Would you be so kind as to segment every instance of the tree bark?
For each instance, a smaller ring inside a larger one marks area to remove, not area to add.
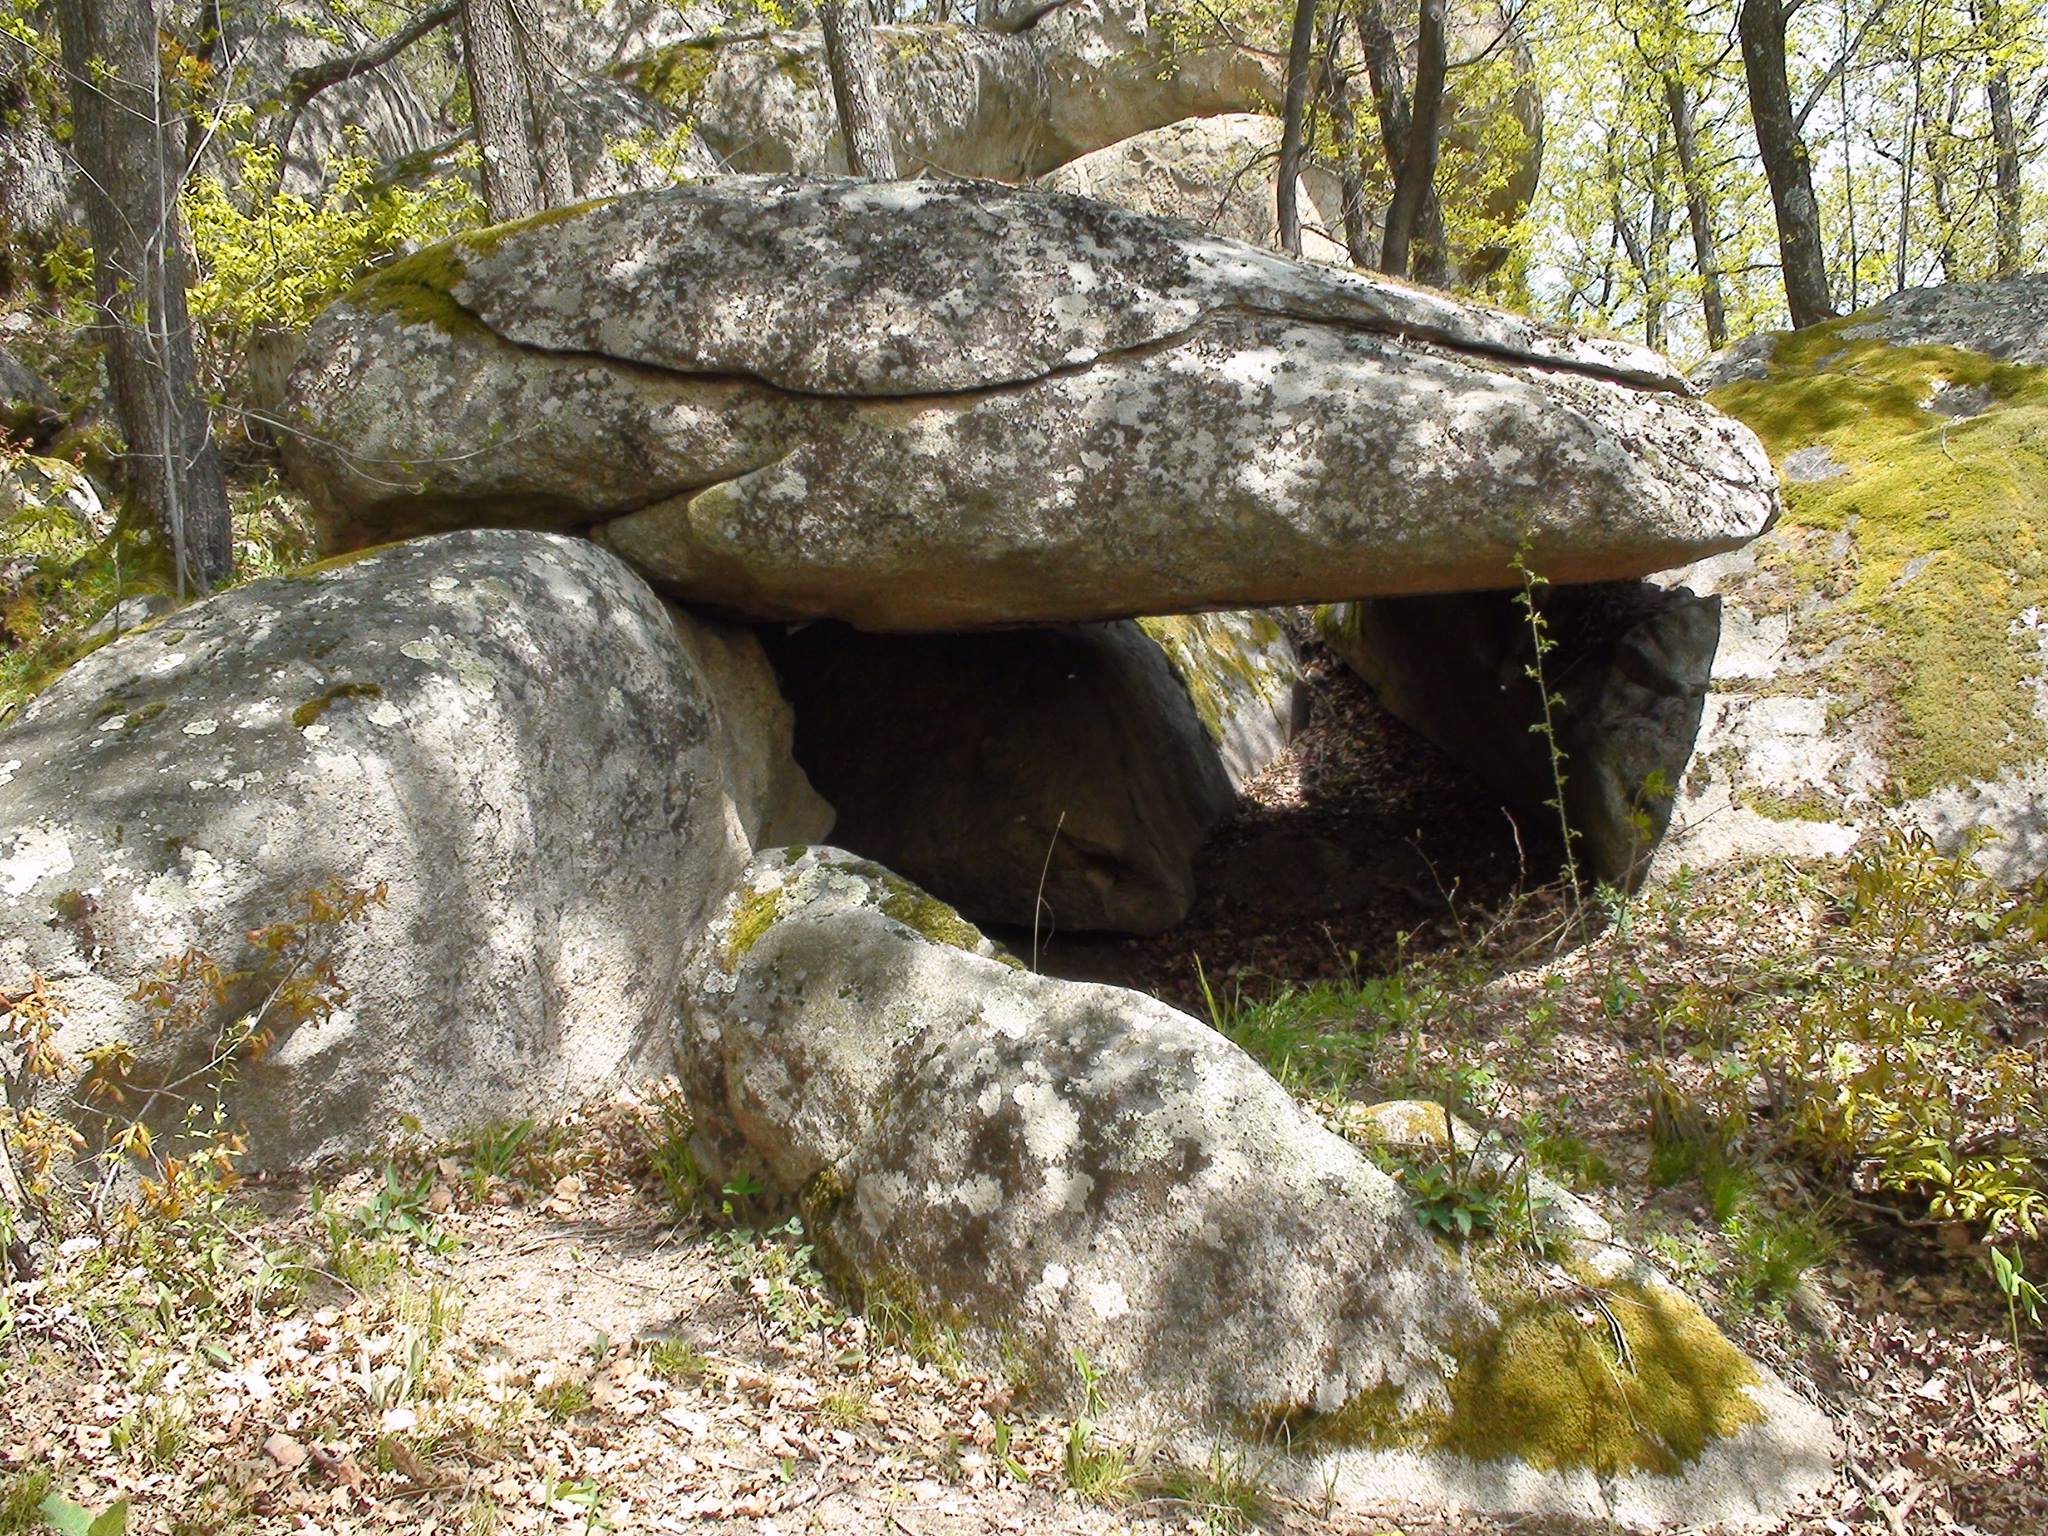
[[[1315,36],[1316,0],[1296,0],[1292,27],[1283,100],[1283,127],[1277,175],[1277,220],[1280,243],[1287,252],[1298,257],[1302,250],[1298,201],[1298,180],[1304,153],[1306,110],[1309,92]]]
[[[892,139],[882,104],[879,62],[871,21],[864,0],[822,0],[819,11],[828,68],[849,172],[852,176],[893,179],[898,175]]]
[[[2006,40],[2001,0],[1985,0],[1983,15],[1987,38],[1986,96],[1993,147],[1994,188],[1993,193],[1995,226],[1993,276],[2004,277],[2019,274],[2023,259],[2023,196],[2019,135],[2016,124],[2010,64],[2000,54]]]
[[[486,207],[493,221],[524,218],[575,198],[561,122],[541,79],[538,20],[522,0],[462,0],[465,67],[480,154]]]
[[[1381,269],[1398,277],[1410,272],[1419,231],[1425,247],[1431,244],[1427,230],[1419,230],[1425,208],[1434,201],[1434,181],[1439,152],[1447,65],[1446,0],[1420,0],[1416,72],[1409,112],[1408,133],[1386,219],[1386,231],[1381,253]],[[1442,252],[1421,252],[1425,268],[1440,268]]]
[[[1343,236],[1349,258],[1356,267],[1375,266],[1372,238],[1365,212],[1363,174],[1360,161],[1354,106],[1342,64],[1343,15],[1332,17],[1322,70],[1321,93],[1329,111],[1338,156]]]
[[[162,87],[153,0],[68,0],[57,8],[64,67],[70,82],[73,134],[94,254],[96,329],[104,345],[115,413],[126,442],[124,462],[134,499],[154,518],[168,542],[179,587],[207,591],[232,571],[232,536],[224,479],[206,403],[200,393],[186,299],[187,261],[176,201],[183,169],[175,154],[175,118]]]
[[[1386,0],[1363,0],[1357,14],[1357,31],[1367,64],[1368,83],[1374,100],[1390,181],[1396,180],[1410,152],[1412,111],[1402,47],[1385,10]],[[1424,203],[1417,219],[1417,232],[1425,251],[1436,251],[1438,268],[1445,262],[1440,202],[1432,185],[1425,189]],[[1394,272],[1384,261],[1384,243],[1379,269]]]
[[[1719,351],[1727,342],[1726,310],[1711,196],[1700,158],[1692,98],[1683,81],[1674,73],[1665,75],[1664,86],[1701,290],[1701,305],[1709,350]]]
[[[1740,0],[1738,30],[1753,125],[1772,196],[1788,310],[1795,330],[1834,317],[1808,155],[1797,125],[1787,76],[1785,12],[1779,0]]]

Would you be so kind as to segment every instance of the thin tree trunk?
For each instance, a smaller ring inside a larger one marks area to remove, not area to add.
[[[1649,166],[1651,201],[1647,226],[1645,280],[1645,343],[1650,349],[1662,351],[1665,343],[1669,271],[1668,256],[1672,215],[1663,129],[1660,123]]]
[[[199,388],[186,297],[187,265],[176,201],[183,165],[174,157],[175,127],[162,86],[153,0],[67,0],[57,8],[64,65],[70,81],[74,152],[80,169],[94,254],[96,326],[105,347],[115,412],[126,442],[126,466],[135,498],[157,520],[170,548],[179,584],[205,591],[231,573],[231,526],[221,464]]]
[[[2023,196],[2019,136],[2016,125],[2010,65],[2000,52],[2006,43],[2001,0],[1984,0],[1984,21],[1987,34],[1986,95],[1994,155],[1994,208],[1995,226],[1993,276],[2017,275],[2023,261]]]
[[[1338,156],[1343,238],[1350,261],[1358,267],[1374,266],[1371,234],[1365,212],[1363,174],[1359,156],[1354,105],[1342,65],[1343,14],[1332,16],[1326,42],[1320,90],[1328,109]]]
[[[1280,244],[1295,257],[1301,254],[1300,214],[1298,204],[1298,183],[1304,151],[1306,107],[1308,101],[1315,37],[1316,0],[1296,0],[1294,11],[1283,100],[1283,129],[1277,174],[1277,221]]]
[[[1845,207],[1849,254],[1849,312],[1860,310],[1860,243],[1858,230],[1854,167],[1853,127],[1849,112],[1848,79],[1849,70],[1847,65],[1853,46],[1850,33],[1848,0],[1843,0],[1839,8],[1842,68],[1837,74],[1838,102],[1846,150],[1842,157]]]
[[[849,174],[853,176],[892,179],[898,175],[892,140],[882,106],[879,60],[871,22],[864,0],[823,0],[819,12],[827,61]]]
[[[1908,115],[1907,136],[1900,168],[1899,219],[1894,284],[1895,291],[1903,291],[1907,285],[1912,214],[1911,203],[1913,170],[1919,146],[1922,111],[1927,10],[1926,0],[1921,0],[1912,63],[1913,91]]]
[[[528,217],[544,207],[537,151],[527,118],[518,33],[510,0],[463,0],[464,61],[481,158],[481,175],[488,214],[495,222]]]
[[[1382,269],[1394,275],[1406,275],[1414,264],[1412,256],[1425,207],[1433,200],[1434,182],[1439,153],[1447,66],[1446,0],[1420,0],[1416,72],[1409,115],[1408,137],[1388,211],[1381,257]],[[1433,268],[1441,264],[1441,251],[1429,252],[1429,233],[1423,230],[1423,263]]]
[[[1738,25],[1752,120],[1772,195],[1788,309],[1794,329],[1811,325],[1834,316],[1808,155],[1798,128],[1787,77],[1785,32],[1786,14],[1779,0],[1741,0]]]
[[[1710,192],[1701,166],[1691,95],[1676,73],[1665,75],[1664,86],[1694,251],[1695,265],[1701,281],[1701,306],[1709,350],[1719,351],[1727,342],[1727,325],[1719,256]]]

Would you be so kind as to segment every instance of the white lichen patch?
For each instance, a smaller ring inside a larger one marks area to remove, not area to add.
[[[73,866],[74,858],[68,837],[59,829],[48,824],[38,824],[17,834],[7,856],[0,859],[0,893],[17,897],[25,893],[43,879],[69,871]]]
[[[209,717],[203,717],[186,723],[182,728],[182,733],[189,736],[210,736],[219,729],[219,720]]]
[[[1022,1130],[1026,1145],[1032,1156],[1047,1164],[1062,1164],[1075,1149],[1079,1141],[1080,1121],[1072,1106],[1063,1099],[1054,1085],[1044,1081],[1019,1082],[1012,1090],[1011,1096],[1022,1115]]]

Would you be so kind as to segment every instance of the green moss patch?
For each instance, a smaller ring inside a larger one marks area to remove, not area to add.
[[[782,894],[780,889],[748,890],[741,896],[729,925],[722,956],[723,967],[728,974],[736,969],[739,962],[766,933],[781,914]]]
[[[1211,742],[1223,742],[1233,705],[1230,686],[1232,679],[1254,697],[1271,692],[1271,681],[1249,650],[1224,622],[1206,615],[1140,617],[1137,625],[1163,649],[1185,688]],[[1281,636],[1279,625],[1263,613],[1246,613],[1252,646],[1269,647]]]
[[[483,324],[452,295],[468,273],[468,259],[495,253],[509,237],[524,231],[568,221],[608,202],[606,197],[550,208],[534,215],[473,231],[422,250],[372,272],[357,285],[352,296],[362,306],[394,314],[407,323],[428,325],[454,335],[485,330]]]
[[[292,714],[292,724],[301,730],[315,723],[339,700],[351,698],[373,698],[382,696],[382,688],[374,682],[347,682],[328,689],[299,705]]]
[[[1765,379],[1736,382],[1713,393],[1715,403],[1752,427],[1780,465],[1795,449],[1824,445],[1846,474],[1785,487],[1785,524],[1825,535],[1821,540],[1789,540],[1765,557],[1802,590],[1832,598],[1801,619],[1800,645],[1810,654],[1839,647],[1815,680],[1849,701],[1882,704],[1897,733],[1891,760],[1901,789],[1911,795],[1996,772],[2041,751],[2029,685],[2043,666],[2035,638],[2015,621],[2048,601],[2048,371],[1947,347],[1895,347],[1874,339],[1844,341],[1840,321],[1780,339]],[[1930,408],[1942,392],[1961,389],[1990,402],[1980,413],[1959,419]]]
[[[1348,1446],[1449,1453],[1477,1461],[1518,1460],[1547,1471],[1590,1469],[1604,1476],[1678,1472],[1713,1445],[1764,1418],[1748,1390],[1760,1380],[1754,1367],[1689,1300],[1664,1288],[1629,1282],[1604,1282],[1577,1291],[1525,1300],[1506,1309],[1499,1327],[1458,1351],[1449,1409],[1406,1415],[1390,1386],[1362,1393],[1334,1413],[1283,1416],[1266,1428],[1284,1428],[1294,1444],[1307,1448]]]
[[[930,941],[969,951],[975,951],[983,941],[980,932],[954,909],[901,877],[883,871],[879,881],[881,892],[876,905],[884,914],[904,924]]]

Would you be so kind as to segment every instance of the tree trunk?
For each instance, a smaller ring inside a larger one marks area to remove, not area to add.
[[[1651,350],[1664,350],[1669,276],[1670,227],[1673,214],[1668,193],[1668,175],[1663,128],[1660,123],[1648,168],[1651,197],[1647,223],[1644,276],[1645,300],[1645,343]]]
[[[529,0],[462,0],[464,65],[469,85],[487,209],[494,222],[522,218],[571,201],[575,195],[561,122],[540,74],[539,24]]]
[[[1409,113],[1408,133],[1386,219],[1386,231],[1381,253],[1381,269],[1398,277],[1410,271],[1419,232],[1422,236],[1424,266],[1440,269],[1442,251],[1429,252],[1430,232],[1419,228],[1426,207],[1434,201],[1434,181],[1439,152],[1447,65],[1446,0],[1420,0],[1420,21],[1417,45],[1417,66]]]
[[[1334,15],[1328,36],[1320,90],[1329,112],[1338,157],[1342,208],[1343,239],[1351,262],[1358,267],[1375,266],[1371,235],[1365,213],[1363,174],[1360,161],[1354,106],[1342,64],[1343,15]]]
[[[1277,175],[1277,219],[1280,244],[1291,255],[1301,255],[1301,242],[1298,183],[1304,151],[1305,123],[1315,38],[1316,0],[1296,0],[1291,34],[1283,101],[1283,128]]]
[[[1834,317],[1807,152],[1799,131],[1787,79],[1785,13],[1779,0],[1740,0],[1738,27],[1753,125],[1771,192],[1778,234],[1784,286],[1793,328],[1801,328]]]
[[[1358,35],[1367,63],[1368,82],[1374,99],[1390,181],[1398,181],[1400,167],[1407,161],[1411,144],[1411,104],[1401,44],[1387,15],[1384,0],[1363,0],[1357,14]],[[1423,208],[1417,218],[1416,232],[1426,252],[1436,251],[1436,266],[1442,268],[1444,244],[1440,206],[1433,185],[1425,189]],[[1385,261],[1383,244],[1380,270],[1395,272]]]
[[[1670,116],[1697,270],[1700,278],[1702,311],[1709,350],[1719,351],[1727,342],[1726,310],[1710,192],[1700,162],[1692,99],[1682,80],[1674,73],[1664,77],[1666,102]]]
[[[827,61],[849,173],[853,176],[892,179],[898,175],[892,140],[882,106],[878,57],[871,21],[864,0],[823,0],[819,12]]]
[[[67,0],[57,8],[64,65],[71,89],[73,140],[94,254],[96,322],[106,355],[116,417],[126,441],[125,463],[133,495],[162,527],[180,586],[208,590],[232,570],[232,536],[222,469],[205,402],[200,394],[186,300],[186,256],[176,200],[183,168],[174,155],[175,126],[159,72],[157,29],[152,0]]]
[[[1993,276],[2004,277],[2019,274],[2023,258],[2023,197],[2019,135],[2016,127],[2011,70],[2001,53],[2006,41],[2001,0],[1985,0],[1984,21],[1987,34],[1986,94],[1994,156],[1994,207],[1995,227]]]

